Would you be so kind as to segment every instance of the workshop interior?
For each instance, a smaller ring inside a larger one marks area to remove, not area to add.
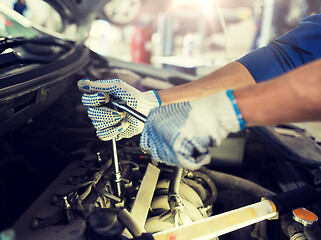
[[[118,141],[100,141],[81,101],[82,93],[78,90],[77,81],[84,78],[92,80],[118,78],[142,91],[164,89],[193,81],[208,74],[251,51],[266,44],[297,26],[304,17],[321,13],[321,0],[69,0],[0,0],[0,9],[0,236],[0,240],[90,240],[145,239],[168,240],[210,239],[221,240],[321,240],[321,225],[318,219],[321,215],[321,122],[293,123],[271,126],[253,127],[231,135],[217,148],[210,148],[212,161],[209,165],[193,171],[154,162],[150,155],[142,152],[139,146],[139,136]]]

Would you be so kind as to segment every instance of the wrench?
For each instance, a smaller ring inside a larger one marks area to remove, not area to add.
[[[126,101],[119,98],[114,97],[107,94],[104,94],[104,95],[106,102],[107,107],[114,109],[114,110],[122,112],[123,111],[127,113],[144,123],[146,122],[146,116],[129,106],[128,106]]]

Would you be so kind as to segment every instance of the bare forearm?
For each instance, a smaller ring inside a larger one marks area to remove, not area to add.
[[[248,126],[266,125],[290,122],[321,120],[321,96],[320,92],[321,88],[321,60],[318,60],[272,80],[249,87],[233,91],[237,102],[238,106]]]
[[[186,101],[207,96],[226,89],[236,89],[254,84],[255,82],[251,75],[248,71],[241,63],[237,62],[232,62],[207,76],[195,81],[169,89],[159,91],[158,94],[162,101],[163,106],[170,103]]]

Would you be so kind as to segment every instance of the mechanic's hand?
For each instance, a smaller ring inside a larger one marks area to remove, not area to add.
[[[245,122],[242,118],[237,106],[231,90],[226,91],[208,97],[186,102],[172,104],[155,108],[149,114],[145,123],[145,126],[140,139],[140,146],[142,150],[151,154],[153,159],[171,165],[175,165],[190,169],[196,169],[210,162],[211,158],[208,151],[208,147],[213,146],[218,146],[222,140],[226,138],[229,133],[238,131],[245,128]]]
[[[89,107],[88,111],[88,115],[97,131],[96,132],[98,137],[102,140],[107,141],[116,137],[116,141],[125,138],[129,138],[142,132],[144,124],[138,120],[123,112],[118,112],[103,106],[107,101],[104,95],[108,94],[126,101],[127,105],[147,116],[150,110],[155,107],[162,105],[156,91],[141,92],[119,79],[91,81],[87,79],[78,80],[78,86],[81,91],[85,92],[82,98],[82,101],[84,105]]]

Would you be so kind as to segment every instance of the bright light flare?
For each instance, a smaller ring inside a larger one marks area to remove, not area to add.
[[[207,10],[213,8],[213,1],[215,0],[174,0],[173,4],[173,8],[180,6],[195,7],[200,7],[205,10]]]
[[[95,37],[99,37],[105,35],[105,34],[108,35],[110,28],[110,23],[107,22],[107,21],[101,19],[94,21],[91,26],[90,35],[90,36]]]
[[[203,11],[210,23],[213,17],[215,8],[216,6],[219,2],[219,0],[174,0],[172,5],[169,11],[174,10],[181,7],[184,8],[184,7],[188,9],[195,10],[199,10]]]

